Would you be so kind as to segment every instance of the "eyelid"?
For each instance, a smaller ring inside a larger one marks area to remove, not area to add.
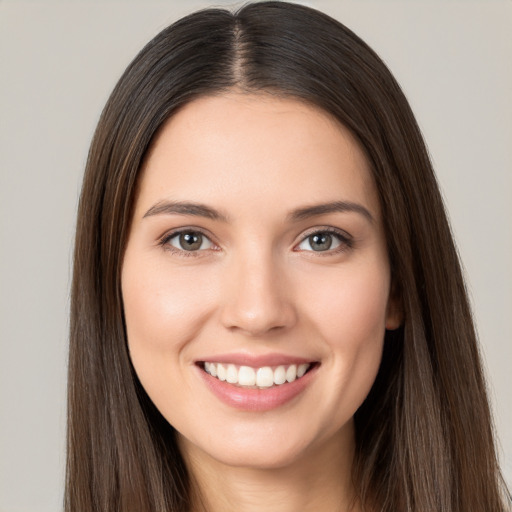
[[[294,246],[293,250],[297,252],[312,252],[319,256],[337,253],[352,248],[354,239],[353,236],[344,230],[330,226],[317,226],[307,230],[301,234],[300,239]],[[299,245],[306,241],[309,237],[319,233],[327,233],[336,236],[340,242],[340,246],[335,248],[324,251],[312,251],[298,249]]]
[[[173,229],[167,232],[158,238],[158,245],[162,246],[165,250],[184,256],[199,256],[203,253],[213,250],[220,250],[219,246],[215,241],[213,236],[205,229],[195,226],[185,226]],[[318,256],[336,253],[352,248],[354,237],[344,230],[330,226],[316,226],[301,233],[299,241],[293,245],[293,250],[297,252],[315,252]],[[183,233],[198,233],[208,239],[213,246],[212,248],[196,250],[197,251],[186,251],[172,246],[167,242],[175,237]],[[337,237],[341,244],[339,247],[323,251],[309,251],[298,249],[298,246],[302,243],[309,237],[318,233],[326,233],[331,234]]]
[[[168,231],[158,239],[158,245],[171,252],[179,255],[188,257],[191,256],[198,256],[207,251],[215,250],[219,250],[218,245],[214,240],[211,234],[202,228],[195,226],[185,226]],[[168,243],[173,238],[183,233],[197,233],[209,240],[213,247],[206,249],[202,249],[194,251],[187,251],[173,246]]]

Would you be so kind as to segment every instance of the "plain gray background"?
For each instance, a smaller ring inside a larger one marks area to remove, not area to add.
[[[61,509],[65,455],[65,390],[70,268],[75,213],[81,178],[91,136],[101,110],[115,82],[136,52],[156,33],[177,18],[209,3],[200,1],[16,1],[0,0],[0,435],[0,512],[56,511]],[[397,1],[316,1],[304,2],[338,18],[369,43],[389,65],[408,96],[426,138],[442,188],[466,272],[483,350],[500,444],[501,458],[507,481],[512,483],[512,381],[510,369],[512,358],[512,200],[512,2],[508,0],[485,1],[421,0]],[[216,5],[235,5],[220,1]]]

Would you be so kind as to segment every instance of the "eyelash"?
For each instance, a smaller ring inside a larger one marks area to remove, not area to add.
[[[204,250],[188,251],[174,247],[169,243],[173,238],[177,237],[182,234],[199,234],[203,237],[210,241],[213,246],[217,246],[216,245],[207,234],[198,228],[185,228],[176,230],[166,234],[160,239],[159,244],[165,250],[182,257],[199,257]],[[218,250],[217,248],[212,250]]]
[[[315,228],[303,235],[300,242],[294,247],[297,247],[303,243],[309,238],[315,235],[322,234],[328,234],[335,237],[340,243],[339,247],[333,249],[329,249],[325,251],[302,251],[305,252],[313,253],[317,256],[328,256],[345,252],[353,248],[353,238],[347,233],[341,230],[331,227],[325,227],[321,228]]]
[[[325,227],[321,228],[315,228],[303,235],[301,239],[294,247],[294,251],[299,252],[309,252],[319,256],[326,256],[345,252],[353,248],[353,238],[347,233],[338,229],[330,227]],[[196,228],[183,228],[166,234],[159,240],[159,244],[163,249],[168,251],[181,257],[199,257],[206,249],[190,251],[173,247],[169,242],[174,238],[187,233],[194,234],[198,234],[206,238],[215,247],[210,250],[219,250],[216,245],[206,233],[200,229]],[[295,249],[309,238],[319,234],[328,234],[334,236],[340,243],[339,247],[332,249],[324,251],[305,250]]]

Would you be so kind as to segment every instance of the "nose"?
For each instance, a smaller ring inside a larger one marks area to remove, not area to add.
[[[288,329],[296,323],[297,316],[292,297],[292,290],[287,284],[285,273],[273,260],[272,255],[255,254],[248,256],[242,256],[228,268],[221,320],[224,327],[231,331],[237,331],[251,337],[259,337]]]

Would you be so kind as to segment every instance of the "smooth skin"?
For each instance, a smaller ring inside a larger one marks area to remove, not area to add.
[[[365,157],[352,135],[329,115],[298,100],[278,98],[267,94],[249,95],[235,92],[198,99],[183,107],[160,131],[146,159],[141,175],[122,271],[122,285],[129,349],[137,375],[153,403],[177,430],[180,448],[195,482],[195,510],[250,512],[265,510],[281,512],[358,510],[350,478],[354,449],[353,416],[371,389],[380,364],[385,329],[394,329],[401,323],[399,308],[391,296],[391,276],[377,192]],[[304,391],[283,405],[264,412],[241,410],[218,399],[204,383],[200,362],[223,353],[257,356],[278,353],[315,362],[315,371]]]

